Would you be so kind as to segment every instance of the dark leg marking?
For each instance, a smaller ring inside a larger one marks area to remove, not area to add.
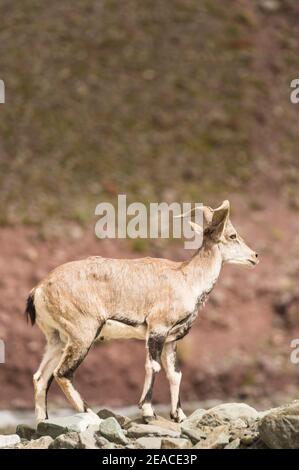
[[[152,360],[157,361],[160,365],[161,360],[161,356],[165,340],[165,336],[159,335],[154,335],[149,337],[148,344],[149,354]]]
[[[45,393],[45,409],[46,419],[48,419],[47,402],[47,400],[48,392],[54,378],[54,375],[52,374],[47,383],[47,385]]]
[[[151,360],[156,361],[160,366],[161,362],[161,356],[165,340],[165,336],[159,335],[153,335],[149,337],[147,345],[148,346],[149,356]],[[153,371],[150,384],[146,393],[143,400],[139,404],[140,407],[146,403],[151,403],[152,399],[152,395],[155,378],[156,371]]]

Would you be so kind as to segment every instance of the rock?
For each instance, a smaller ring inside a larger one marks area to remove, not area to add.
[[[55,449],[96,449],[101,448],[110,443],[109,441],[103,437],[98,435],[89,429],[81,433],[71,432],[58,436],[50,446],[50,448]]]
[[[11,446],[17,444],[19,444],[21,441],[20,436],[16,434],[11,434],[13,435],[0,435],[0,448]]]
[[[280,449],[299,449],[299,402],[297,401],[286,406],[271,411],[262,418],[259,424],[259,432],[262,440],[269,448]]]
[[[193,444],[195,444],[201,440],[206,438],[207,436],[206,431],[205,433],[202,429],[190,427],[186,426],[185,423],[183,423],[182,428],[182,437],[186,437],[186,436],[191,440]]]
[[[36,436],[36,432],[35,428],[25,424],[21,424],[17,426],[16,430],[16,434],[18,434],[21,439],[30,440],[35,436]]]
[[[154,419],[149,423],[152,425],[167,429],[168,430],[169,430],[180,433],[181,431],[181,425],[178,423],[171,421],[160,416],[156,416],[158,417]]]
[[[269,449],[264,442],[260,439],[256,440],[250,447],[247,448],[252,449]]]
[[[111,441],[117,444],[121,444],[126,445],[128,442],[123,430],[122,429],[120,425],[114,417],[109,417],[101,422],[99,428],[99,433],[110,441]]]
[[[243,419],[239,418],[235,420],[231,422],[231,423],[234,428],[241,429],[247,428],[248,424],[249,423],[246,423]]]
[[[110,417],[114,417],[120,425],[120,426],[124,427],[128,425],[131,421],[130,419],[122,415],[115,413],[108,409],[104,408],[100,410],[99,411],[97,414],[98,415],[100,419],[106,419]]]
[[[191,444],[190,440],[183,438],[163,438],[161,444],[161,449],[188,449],[192,447],[192,442]]]
[[[161,447],[161,443],[162,439],[158,437],[143,437],[136,439],[135,443],[139,444],[138,445],[138,448],[149,449],[160,449]]]
[[[127,432],[127,436],[132,438],[147,437],[153,436],[158,437],[162,437],[166,436],[171,437],[180,437],[180,432],[149,424],[136,424],[136,423],[130,427]]]
[[[241,439],[237,438],[233,440],[229,443],[230,444],[225,445],[224,449],[237,449],[240,445],[240,440]]]
[[[222,426],[218,426],[214,428],[208,436],[207,439],[199,441],[193,448],[194,449],[217,449],[222,448],[229,443],[230,435],[229,430],[229,426],[223,425]]]
[[[70,433],[60,435],[50,444],[49,448],[54,449],[77,449],[80,443],[79,437],[79,434],[75,432],[68,432]]]
[[[98,435],[97,433],[94,435],[96,442],[96,444],[98,448],[101,448],[110,443],[109,442],[106,438],[102,437],[104,436]]]
[[[103,446],[102,449],[124,449],[124,446],[111,442],[109,442]]]
[[[257,441],[259,437],[259,433],[248,430],[249,431],[245,431],[240,437],[241,444],[246,447],[251,445],[256,441]]]
[[[48,435],[54,438],[54,439],[60,435],[71,431],[80,433],[85,431],[89,426],[99,425],[101,421],[99,417],[94,413],[87,412],[85,413],[79,413],[72,416],[66,417],[53,418],[40,422],[37,427],[37,431],[39,435]]]
[[[252,407],[246,404],[242,403],[228,403],[224,404],[218,405],[208,410],[203,416],[199,422],[202,425],[218,426],[223,423],[228,422],[234,421],[240,419],[247,421],[250,420],[255,420],[259,417],[259,413]]]
[[[48,449],[49,447],[53,442],[53,438],[49,436],[43,436],[37,439],[33,440],[32,440],[27,443],[20,448],[24,449]]]
[[[207,411],[198,422],[196,426],[208,426],[213,427],[222,425],[228,422],[228,418],[224,418],[223,416],[220,416],[216,413],[212,411]]]
[[[199,422],[203,416],[207,411],[208,410],[202,409],[196,409],[191,415],[187,417],[187,419],[183,421],[183,424],[188,427],[196,427]]]
[[[79,434],[79,436],[80,448],[87,449],[97,449],[98,447],[98,443],[96,437],[96,435],[93,430],[87,429],[87,430]],[[106,441],[103,445],[107,444],[107,440],[104,441]]]

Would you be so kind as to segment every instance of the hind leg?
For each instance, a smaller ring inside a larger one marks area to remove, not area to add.
[[[98,335],[102,326],[97,326],[94,331],[84,331],[84,334],[80,334],[82,330],[80,329],[76,335],[69,336],[68,342],[64,350],[60,361],[54,372],[54,376],[56,381],[73,407],[79,412],[89,411],[87,405],[83,400],[81,396],[72,383],[74,373],[86,356],[95,339]]]
[[[40,365],[33,377],[35,396],[35,412],[37,423],[48,418],[47,409],[47,393],[53,378],[53,373],[59,362],[62,352],[63,345],[56,331],[52,331],[48,336],[46,350]]]

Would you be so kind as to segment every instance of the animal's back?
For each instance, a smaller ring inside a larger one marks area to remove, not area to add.
[[[123,259],[113,259],[94,256],[85,259],[66,263],[53,270],[37,287],[39,302],[42,306],[41,311],[47,310],[47,314],[51,316],[54,321],[63,317],[67,319],[75,315],[78,320],[82,317],[90,315],[97,319],[107,320],[109,318],[124,320],[139,324],[144,322],[146,314],[168,294],[173,276],[180,277],[180,263],[157,258]],[[39,313],[37,308],[37,317]]]

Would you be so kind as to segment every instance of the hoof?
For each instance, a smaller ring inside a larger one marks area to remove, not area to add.
[[[170,412],[170,417],[174,422],[179,423],[183,422],[186,418],[186,416],[180,408],[175,414],[171,413]]]
[[[151,415],[149,416],[144,416],[142,417],[144,422],[146,423],[144,424],[148,424],[156,419],[156,415]]]

